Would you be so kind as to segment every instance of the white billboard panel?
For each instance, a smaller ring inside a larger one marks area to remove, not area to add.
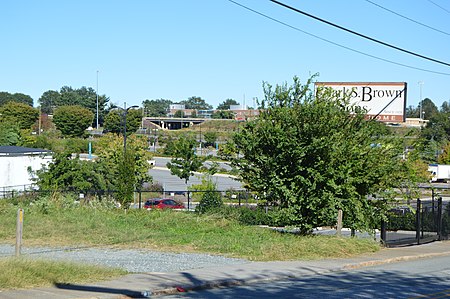
[[[350,103],[365,108],[367,111],[367,117],[371,118],[375,118],[380,121],[387,122],[405,122],[405,115],[407,88],[407,82],[315,82],[316,92],[318,87],[328,87],[336,91],[336,96],[341,97],[345,95],[350,96]]]

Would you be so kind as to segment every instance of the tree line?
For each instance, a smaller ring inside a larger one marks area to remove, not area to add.
[[[389,202],[400,196],[410,199],[417,197],[419,190],[416,184],[428,181],[427,163],[438,161],[445,162],[450,160],[450,110],[447,102],[438,109],[428,98],[423,101],[421,110],[425,112],[427,123],[425,128],[392,128],[374,120],[367,120],[363,109],[350,104],[349,99],[336,97],[331,91],[324,90],[318,97],[310,88],[313,77],[303,84],[295,76],[292,85],[272,86],[265,82],[263,88],[265,95],[259,117],[245,122],[219,150],[219,156],[231,162],[244,186],[251,191],[270,212],[272,223],[299,227],[301,233],[308,234],[314,227],[334,225],[339,211],[343,211],[345,227],[368,231],[379,226],[389,207]],[[98,171],[102,176],[91,178],[89,182],[102,186],[123,188],[140,187],[147,178],[138,176],[138,169],[145,170],[148,166],[131,151],[129,156],[120,150],[121,139],[115,135],[115,146],[108,143],[99,152],[100,160],[107,164],[98,164],[94,170],[88,167],[82,171],[65,157],[51,165],[49,171],[40,175],[42,188],[56,187],[84,182],[78,174],[86,172],[85,177],[90,178],[89,173]],[[183,178],[186,183],[202,164],[202,160],[194,153],[198,143],[193,136],[186,135],[179,138],[173,143],[173,160],[167,165],[173,174]],[[122,190],[121,200],[125,203],[130,202],[129,190]],[[124,110],[113,109],[118,123]],[[63,106],[54,111],[54,122],[58,123],[58,113]],[[86,108],[90,117],[83,121],[92,123],[93,113]],[[140,109],[132,109],[127,113],[141,115]],[[147,145],[145,141],[138,147],[145,152]],[[407,107],[411,116],[416,112],[413,107]],[[68,169],[76,169],[75,173],[68,175]],[[68,111],[65,116],[76,114],[76,111]],[[143,167],[136,167],[139,160]],[[113,138],[114,134],[109,134],[106,138]]]

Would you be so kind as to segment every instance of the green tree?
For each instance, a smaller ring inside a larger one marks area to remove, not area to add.
[[[207,131],[204,135],[205,145],[208,146],[214,146],[217,139],[217,132],[213,131]]]
[[[59,92],[51,90],[44,92],[38,101],[41,107],[42,112],[48,114],[53,114],[55,109],[61,106],[74,105],[78,105],[88,109],[93,113],[95,117],[92,126],[96,126],[97,104],[97,93],[92,87],[83,87],[77,89],[67,86],[63,86]],[[99,124],[103,124],[106,113],[105,109],[109,99],[106,95],[98,95],[98,102]]]
[[[407,107],[405,113],[407,118],[419,118],[420,110],[419,112],[419,107],[415,107],[411,105]]]
[[[116,197],[120,203],[122,207],[127,208],[132,201],[136,183],[135,168],[134,152],[130,149],[123,154],[119,160],[118,167],[118,176],[117,176],[119,180],[117,186],[117,193]]]
[[[20,130],[17,124],[3,121],[0,121],[0,144],[1,146],[5,146],[18,145],[20,141]]]
[[[94,116],[92,112],[86,108],[81,106],[75,105],[73,106],[61,106],[56,109],[53,117],[53,121],[57,129],[60,130],[65,137],[79,137],[84,136],[86,130],[92,123]]]
[[[164,117],[166,116],[170,106],[172,102],[173,101],[164,99],[150,100],[146,99],[148,100],[143,101],[143,106],[146,112],[146,116],[153,117]]]
[[[26,104],[12,101],[0,106],[0,119],[7,122],[16,123],[20,129],[29,129],[35,124],[39,117],[39,113],[38,110]]]
[[[108,132],[112,132],[118,134],[123,134],[124,130],[124,117],[125,111],[122,109],[112,109],[107,115],[105,119],[104,125],[104,129]],[[140,127],[142,119],[141,110],[139,109],[131,109],[126,112],[126,125],[127,135],[129,135],[136,132],[139,127]]]
[[[0,106],[12,101],[13,102],[23,103],[26,104],[31,107],[33,106],[33,99],[28,95],[26,95],[21,93],[17,93],[13,94],[6,92],[0,92]]]
[[[75,94],[76,93],[80,99],[80,105],[90,110],[94,115],[94,121],[92,126],[95,127],[96,122],[97,104],[97,93],[93,88],[84,86],[75,90]],[[105,95],[98,95],[98,103],[99,123],[100,125],[104,123],[104,119],[106,115],[105,109],[108,102],[109,102],[109,98]]]
[[[219,145],[218,154],[218,156],[222,159],[226,161],[232,161],[232,160],[237,158],[238,149],[237,149],[236,145],[233,141],[232,139],[228,140],[227,141],[227,142]]]
[[[184,112],[182,110],[178,110],[174,113],[174,117],[177,118],[184,118]]]
[[[181,135],[178,140],[173,142],[173,157],[170,162],[167,163],[167,168],[169,168],[172,175],[175,175],[184,180],[187,185],[190,177],[194,175],[194,172],[199,170],[204,160],[203,158],[196,155],[195,150],[197,143],[195,139],[191,137],[185,135]]]
[[[61,97],[59,92],[57,91],[49,90],[45,92],[44,92],[38,100],[38,102],[41,107],[42,114],[43,113],[52,115],[54,112],[54,108],[60,106],[61,104]]]
[[[210,175],[208,175],[204,178],[202,178],[202,183],[199,189],[203,191],[201,196],[199,204],[196,208],[196,212],[203,213],[221,208],[223,205],[221,194],[217,189],[217,184],[213,182],[213,181]],[[195,189],[198,185],[194,186]]]
[[[52,163],[42,169],[37,171],[37,184],[40,190],[61,190],[88,193],[94,193],[100,190],[106,190],[106,182],[102,171],[98,171],[104,167],[98,167],[98,162],[84,161],[77,158],[73,159],[70,152],[54,153]]]
[[[440,111],[441,113],[450,114],[450,105],[449,101],[444,101],[441,106]]]
[[[5,104],[6,103],[10,101],[12,101],[12,95],[8,92],[0,92],[0,106]]]
[[[439,113],[439,111],[437,107],[430,98],[426,98],[421,102],[422,104],[422,108],[423,118],[428,120],[433,118],[435,115]]]
[[[123,149],[123,138],[113,134],[106,134],[96,142],[96,146],[95,153],[98,157],[99,161],[102,161],[106,167],[107,171],[104,175],[107,180],[109,189],[114,190],[121,188],[126,192],[127,188],[130,188],[130,183],[132,189],[140,189],[145,182],[151,183],[152,179],[148,172],[151,166],[148,162],[152,157],[151,153],[147,150],[148,145],[145,136],[132,135],[127,138],[127,155],[125,159],[134,167],[127,168],[123,163],[124,150]],[[124,180],[120,179],[130,173],[131,169],[134,173]],[[133,161],[129,161],[131,158]]]
[[[231,105],[239,105],[239,103],[233,99],[226,99],[225,101],[218,105],[217,110],[229,110]]]
[[[191,97],[187,100],[181,101],[180,104],[184,104],[185,105],[185,109],[206,110],[209,110],[213,108],[212,105],[208,104],[205,100],[200,97],[194,96]]]
[[[379,210],[384,208],[383,202],[366,200],[369,194],[380,194],[399,184],[400,176],[397,176],[402,150],[401,144],[394,138],[389,136],[384,125],[374,121],[369,121],[364,118],[365,111],[358,107],[350,105],[348,99],[336,99],[330,90],[321,91],[315,96],[309,89],[312,79],[303,86],[295,76],[293,86],[281,85],[273,89],[271,85],[264,83],[265,100],[261,102],[263,110],[257,119],[247,122],[241,131],[234,135],[233,140],[241,154],[232,164],[239,169],[242,179],[250,189],[255,191],[271,205],[276,206],[284,224],[297,225],[303,233],[307,233],[317,226],[335,224],[338,209],[343,209],[346,224],[355,229],[372,229],[378,220]]]
[[[234,112],[230,110],[217,110],[212,114],[212,118],[215,119],[233,119],[235,116],[235,112]]]

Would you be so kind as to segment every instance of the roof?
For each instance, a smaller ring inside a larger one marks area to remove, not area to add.
[[[43,149],[36,148],[32,148],[16,146],[0,146],[0,156],[4,156],[6,155],[11,156],[30,155],[47,154],[51,153],[51,151]]]

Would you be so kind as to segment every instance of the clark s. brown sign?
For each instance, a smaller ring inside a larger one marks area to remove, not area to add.
[[[367,110],[367,118],[375,118],[380,121],[387,122],[405,122],[405,116],[407,89],[407,82],[315,82],[316,93],[323,89],[321,88],[331,88],[336,97],[341,97],[345,96],[349,97],[350,104],[357,105]]]

